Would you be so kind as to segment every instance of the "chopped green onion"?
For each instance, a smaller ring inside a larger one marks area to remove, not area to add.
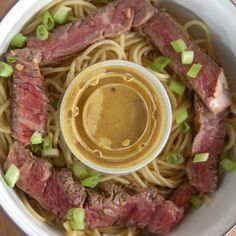
[[[196,195],[192,195],[191,199],[190,200],[192,206],[196,208],[198,208],[202,206],[203,204],[203,200]]]
[[[220,167],[226,172],[232,172],[236,170],[236,162],[233,161],[229,159],[222,159],[220,162]]]
[[[84,179],[81,181],[82,185],[86,187],[93,188],[99,183],[100,183],[101,179],[100,177],[96,176],[91,176],[93,177],[89,177],[85,179]]]
[[[38,39],[43,40],[43,41],[48,39],[49,35],[49,33],[45,26],[43,25],[39,25],[36,30],[36,35]]]
[[[185,86],[184,84],[180,82],[175,80],[171,80],[170,83],[169,88],[176,93],[180,95],[181,95],[183,94],[185,90]]]
[[[85,165],[78,161],[74,161],[76,162],[73,162],[72,167],[72,171],[75,177],[80,180],[86,178],[88,175],[87,169],[86,169]]]
[[[73,230],[84,230],[85,228],[85,210],[82,208],[71,208],[67,211],[66,218],[70,225]]]
[[[52,16],[49,11],[48,11],[44,12],[44,13],[42,17],[42,21],[44,25],[47,29],[49,31],[53,29],[55,25],[54,20]]]
[[[187,46],[183,39],[178,39],[171,42],[172,49],[173,48],[176,52],[182,52],[186,50],[187,48]]]
[[[53,16],[55,22],[59,24],[64,24],[68,19],[72,11],[72,9],[70,7],[62,6],[60,7],[59,7]]]
[[[4,62],[0,62],[0,77],[9,77],[13,74],[13,70],[12,66],[11,66],[8,64]]]
[[[70,208],[67,212],[65,217],[66,217],[67,220],[72,220],[73,218],[73,213],[76,208]]]
[[[192,78],[196,78],[202,67],[202,65],[200,64],[193,64],[189,70],[188,69],[187,76],[188,76]]]
[[[46,150],[42,150],[42,156],[45,157],[58,157],[59,155],[59,150],[54,148],[53,148]]]
[[[33,144],[33,145],[42,143],[43,138],[42,140],[42,134],[37,131],[35,131],[31,137],[31,144]]]
[[[56,167],[61,167],[65,166],[66,162],[65,163],[65,158],[61,155],[57,156],[59,157],[54,157],[53,160],[53,165],[58,166]]]
[[[197,153],[199,154],[195,154],[193,161],[193,163],[201,163],[207,161],[209,156],[209,153]]]
[[[16,62],[16,58],[14,57],[8,56],[6,59],[7,62],[10,63],[15,63]]]
[[[13,187],[14,187],[16,183],[19,178],[20,174],[19,169],[13,164],[11,164],[6,173],[4,177],[5,181],[6,182],[8,186]]]
[[[179,165],[183,163],[184,162],[184,158],[183,157],[180,153],[176,152],[171,152],[169,153],[168,153],[166,157],[166,161],[170,163],[175,165]]]
[[[27,37],[25,36],[21,33],[17,33],[12,39],[10,43],[10,45],[18,48],[21,48],[25,46],[27,41]]]
[[[89,168],[87,168],[88,176],[88,177],[97,176],[97,177],[101,177],[101,173],[93,169]]]
[[[41,144],[36,145],[30,144],[26,147],[30,150],[35,154],[41,156],[42,153],[42,149]]]
[[[191,128],[189,124],[187,122],[183,122],[180,127],[182,132],[185,133],[191,132]]]
[[[162,70],[169,64],[170,60],[169,58],[164,56],[161,56],[157,58],[150,66],[151,69],[158,72]]]
[[[51,104],[54,109],[57,110],[58,106],[58,102],[59,102],[58,98],[52,97]]]
[[[186,107],[180,107],[179,109],[175,111],[174,115],[177,125],[178,125],[185,121],[188,117],[188,113]]]
[[[46,150],[52,149],[52,141],[50,137],[46,136],[47,137],[43,138],[43,149]]]
[[[183,51],[181,55],[181,60],[182,64],[192,64],[194,57],[194,52],[192,51]]]

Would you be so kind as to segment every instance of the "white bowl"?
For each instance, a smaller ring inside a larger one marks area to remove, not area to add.
[[[230,81],[231,86],[236,87],[236,68],[235,64],[236,58],[236,30],[235,26],[236,18],[236,7],[228,0],[163,0],[164,4],[169,5],[168,3],[172,2],[189,10],[202,19],[208,24],[214,40],[214,47],[216,51],[216,56],[225,69],[227,77]],[[170,235],[177,236],[219,236],[224,234],[230,227],[236,223],[236,190],[235,186],[236,180],[236,173],[231,173],[225,177],[220,187],[214,195],[214,203],[210,206],[206,205],[199,209],[190,213],[176,229],[170,233]],[[0,179],[0,203],[2,207],[14,221],[27,235],[34,236],[58,236],[63,234],[52,227],[46,224],[41,223],[35,219],[27,210],[13,189],[7,188],[1,174]],[[20,0],[10,12],[6,16],[0,24],[0,55],[6,50],[10,40],[15,33],[19,31],[22,27],[34,14],[52,0]],[[174,7],[174,13],[181,11],[179,7]]]

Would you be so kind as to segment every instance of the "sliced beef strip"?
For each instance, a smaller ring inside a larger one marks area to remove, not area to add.
[[[148,22],[140,27],[139,26],[139,31],[150,40],[152,44],[158,48],[162,54],[168,56],[171,61],[171,65],[175,71],[183,75],[183,79],[186,85],[197,93],[203,102],[215,115],[223,111],[230,106],[231,101],[230,100],[228,85],[222,68],[217,65],[208,55],[201,50],[199,46],[192,41],[184,31],[181,25],[180,25],[164,10],[158,10]],[[187,46],[187,50],[194,50],[194,59],[193,63],[201,64],[202,67],[196,78],[187,77],[187,73],[191,66],[192,65],[183,65],[181,62],[181,53],[176,52],[171,46],[171,42],[177,39],[183,39]]]
[[[186,182],[182,184],[170,195],[171,196],[167,199],[171,202],[172,202],[181,209],[184,214],[186,210],[187,210],[190,202],[191,196],[196,192],[195,189]],[[153,236],[157,234],[151,233],[147,228],[143,228],[145,229],[142,229],[137,232],[137,236]]]
[[[178,223],[182,218],[183,214],[183,210],[176,207],[176,205],[169,201],[165,201],[158,193],[157,188],[142,188],[131,185],[123,185],[116,183],[104,183],[94,190],[88,190],[88,203],[85,208],[86,212],[86,225],[89,227],[101,227],[108,226],[113,224],[126,225],[126,226],[135,225],[141,228],[145,228],[150,232],[162,234],[166,233]]]
[[[71,172],[65,169],[59,171],[53,168],[52,164],[40,158],[34,157],[31,152],[23,147],[20,143],[16,142],[11,146],[8,158],[4,165],[5,172],[12,163],[18,167],[20,171],[20,177],[17,183],[17,185],[20,189],[39,202],[42,207],[48,210],[60,218],[64,217],[68,209],[74,207],[83,207],[87,194],[85,188],[75,181],[74,181],[72,177]]]
[[[34,37],[30,37],[27,43],[27,47],[40,49],[42,53],[42,59],[40,63],[41,66],[49,66],[57,65],[65,61],[69,58],[72,58],[89,45],[104,38],[114,38],[130,30],[132,26],[138,26],[146,22],[151,17],[154,12],[154,8],[151,4],[149,0],[117,0],[98,10],[96,12],[89,16],[67,24],[63,26],[60,26],[52,32],[46,41],[42,41]]]
[[[47,114],[49,106],[49,100],[43,88],[43,79],[39,69],[39,63],[41,59],[41,54],[39,50],[25,48],[23,49],[12,51],[7,55],[10,55],[16,57],[16,62],[13,66],[14,70],[12,84],[12,105],[11,122],[12,136],[17,140],[23,144],[26,145],[30,143],[30,139],[32,135],[35,131],[39,131],[40,133],[44,133],[47,118]]]
[[[168,199],[169,200],[176,204],[175,205],[179,207],[183,207],[186,210],[188,208],[190,201],[190,200],[192,196],[196,191],[189,183],[184,183],[178,187],[171,195]]]
[[[163,234],[167,232],[177,224],[179,223],[183,216],[183,207],[179,208],[172,202],[164,199],[158,193],[157,188],[143,188],[132,185],[124,185],[116,183],[104,183],[93,189],[86,189],[73,179],[70,172],[64,169],[60,170],[54,169],[52,165],[46,161],[40,158],[34,157],[29,150],[25,149],[20,143],[14,143],[11,147],[7,160],[4,165],[4,172],[13,163],[20,169],[20,177],[17,183],[18,187],[40,203],[42,207],[50,211],[61,219],[65,218],[66,211],[73,207],[84,207],[86,219],[85,217],[86,228],[91,229],[96,227],[100,227],[118,224],[126,226],[135,225],[141,228],[145,228],[150,232]]]
[[[187,171],[189,183],[199,191],[202,192],[212,192],[216,190],[217,184],[217,174],[219,154],[223,151],[224,140],[226,133],[227,125],[227,121],[228,109],[216,116],[208,110],[197,96],[195,96],[195,126],[197,130],[196,135],[193,142],[192,151],[193,156],[188,162],[187,167]],[[195,153],[210,153],[207,161],[200,163],[194,163],[193,160]]]

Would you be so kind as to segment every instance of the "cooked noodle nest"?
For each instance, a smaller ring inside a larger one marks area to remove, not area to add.
[[[41,71],[45,79],[44,84],[49,96],[59,98],[68,84],[72,81],[78,73],[89,66],[98,62],[113,59],[129,60],[145,67],[155,75],[157,79],[161,81],[169,96],[171,102],[173,113],[181,106],[185,106],[190,110],[189,114],[193,114],[193,107],[190,90],[186,89],[185,93],[181,96],[176,94],[170,90],[168,86],[170,79],[179,79],[176,74],[165,71],[162,73],[152,71],[149,67],[150,64],[159,54],[146,39],[138,35],[136,32],[130,31],[114,39],[106,39],[94,43],[80,53],[69,65],[52,68],[43,68]],[[171,135],[163,151],[158,157],[145,167],[135,172],[125,175],[103,175],[102,182],[113,180],[125,184],[134,183],[142,187],[156,186],[162,196],[167,197],[173,190],[179,186],[186,177],[185,172],[185,165],[175,165],[168,163],[165,159],[165,154],[171,151],[181,152],[186,160],[191,152],[192,138],[192,133],[182,133],[180,127],[177,126],[173,120]],[[103,235],[126,236],[134,236],[137,231],[136,227],[121,227],[116,225],[98,229],[84,231],[84,232],[71,230],[68,222],[62,222],[49,214],[22,192],[20,192],[20,197],[29,211],[41,222],[53,222],[66,231],[66,235],[71,236],[99,236]],[[11,136],[10,118],[11,110],[10,88],[11,84],[10,80],[2,78],[0,80],[0,159],[2,164],[6,160],[10,145],[14,142]],[[69,20],[73,20],[84,17],[98,8],[91,1],[73,0],[54,0],[40,11],[22,30],[23,33],[32,33],[40,22],[42,13],[47,10],[54,11],[61,5],[70,6],[73,10],[73,14]],[[70,169],[74,158],[70,151],[65,147],[60,134],[60,130],[57,118],[58,116],[58,111],[51,107],[49,113],[46,128],[47,135],[52,138],[54,147],[59,149],[65,159],[66,165]],[[196,39],[196,43],[203,45],[208,54],[212,54],[212,48],[211,37],[206,25],[202,22],[198,20],[193,20],[183,25],[186,31],[193,27],[200,27],[205,34],[205,38]],[[224,153],[229,153],[234,156],[236,155],[235,135],[236,119],[234,116],[230,116],[228,123],[227,136],[224,148]],[[231,110],[232,114],[236,115],[236,98]],[[191,115],[187,120],[191,123],[193,118]],[[207,202],[210,202],[209,197],[206,197]],[[236,97],[235,92],[232,98]]]

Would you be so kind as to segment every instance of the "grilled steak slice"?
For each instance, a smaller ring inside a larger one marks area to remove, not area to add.
[[[200,49],[198,45],[193,42],[183,30],[181,25],[180,25],[169,15],[163,10],[158,10],[154,15],[147,23],[140,27],[140,32],[146,36],[162,53],[170,58],[173,69],[177,72],[183,75],[183,79],[186,84],[197,93],[205,105],[215,114],[217,114],[225,110],[230,104],[230,100],[227,82],[222,68],[217,65],[211,58]],[[187,50],[194,50],[194,59],[193,63],[197,63],[202,65],[202,67],[196,78],[187,77],[187,73],[191,66],[192,65],[183,65],[181,62],[181,53],[177,53],[171,46],[171,42],[177,39],[183,39],[186,44],[188,48]]]
[[[12,85],[12,107],[11,120],[12,136],[23,144],[28,144],[33,133],[37,131],[44,133],[45,129],[48,108],[49,106],[49,100],[42,88],[43,79],[40,72],[38,63],[40,62],[41,57],[41,53],[37,50],[33,50],[26,48],[25,49],[12,51],[10,54],[18,59],[17,60],[13,67],[14,67],[14,71]]]
[[[184,207],[182,208],[187,209],[192,195],[196,192],[195,191],[188,183],[184,183],[178,187],[171,195],[169,199],[171,201],[177,206],[180,207]]]
[[[104,38],[113,38],[118,36],[121,34],[130,30],[132,25],[137,26],[146,22],[154,14],[154,8],[148,0],[117,0],[98,10],[93,14],[85,18],[59,27],[51,33],[49,39],[45,41],[42,41],[34,37],[29,38],[27,46],[31,48],[36,48],[42,51],[42,60],[39,64],[43,66],[56,65],[76,55],[80,51],[89,45]]]
[[[56,215],[60,218],[64,217],[68,209],[74,207],[83,207],[84,202],[86,197],[86,192],[83,186],[74,181],[71,174],[68,170],[64,170],[58,171],[54,169],[50,163],[42,159],[33,156],[31,152],[23,147],[21,144],[16,142],[11,146],[8,158],[4,165],[4,168],[6,171],[10,164],[15,164],[19,168],[20,172],[20,177],[17,183],[18,187],[40,203],[41,206]]]
[[[83,207],[85,210],[85,222],[88,229],[116,224],[125,225],[136,225],[141,228],[145,228],[149,231],[155,233],[166,233],[178,223],[183,218],[183,207],[180,208],[170,201],[163,199],[158,193],[156,188],[143,188],[131,185],[124,185],[116,183],[104,183],[94,189],[86,189],[73,179],[69,171],[63,170],[57,170],[53,168],[51,164],[44,160],[33,156],[30,151],[25,149],[21,143],[16,143],[11,146],[8,158],[4,165],[5,172],[12,162],[20,169],[20,177],[17,183],[18,187],[40,203],[42,207],[50,211],[63,220],[68,209],[74,207]]]
[[[182,218],[183,214],[183,210],[176,207],[176,205],[169,201],[165,201],[158,193],[156,188],[141,188],[136,186],[130,185],[129,186],[116,183],[105,183],[92,190],[88,190],[88,202],[86,206],[86,225],[90,228],[108,226],[114,224],[125,225],[129,226],[134,224],[140,228],[146,227],[149,232],[164,234],[176,225]]]
[[[228,113],[227,110],[222,113],[215,116],[205,107],[199,99],[195,95],[195,112],[196,116],[195,125],[197,128],[197,133],[194,139],[192,149],[192,154],[201,153],[210,153],[207,161],[200,163],[193,163],[193,156],[189,161],[187,165],[187,172],[190,184],[195,187],[198,191],[203,192],[212,192],[216,189],[217,185],[217,169],[218,159],[219,155],[222,151],[227,126],[226,119]]]

